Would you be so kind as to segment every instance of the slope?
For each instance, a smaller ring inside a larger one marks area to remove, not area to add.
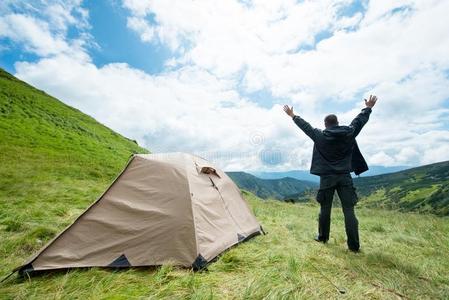
[[[288,177],[277,179],[262,179],[248,173],[242,172],[226,172],[240,188],[251,192],[262,198],[273,198],[281,200],[301,201],[303,194],[317,187],[316,183],[308,181],[303,181]]]
[[[8,266],[21,264],[25,258],[40,248],[47,240],[73,220],[87,205],[95,200],[126,163],[131,153],[147,151],[128,139],[100,124],[92,118],[19,80],[0,69],[0,247],[1,262],[8,260]]]
[[[438,215],[449,215],[449,161],[437,163],[423,166],[389,174],[367,177],[354,178],[354,182],[360,195],[362,196],[361,203],[369,207],[377,207],[393,209],[398,209],[402,211],[412,211],[430,213],[434,213]]]

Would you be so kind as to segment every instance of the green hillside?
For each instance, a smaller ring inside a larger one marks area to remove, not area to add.
[[[307,181],[299,180],[289,177],[277,179],[262,179],[245,172],[226,172],[240,188],[247,190],[255,194],[259,197],[264,199],[273,198],[281,200],[300,201],[306,201],[309,199],[302,197],[308,192],[317,187],[317,183]]]
[[[346,250],[343,218],[340,209],[334,210],[330,242],[324,246],[312,240],[315,232],[318,207],[313,204],[293,204],[270,200],[262,201],[253,194],[243,191],[256,216],[269,234],[257,237],[227,251],[208,267],[208,271],[195,273],[188,269],[166,266],[158,268],[136,268],[120,271],[96,268],[55,272],[29,278],[12,277],[0,285],[0,299],[272,299],[447,299],[449,294],[449,220],[433,216],[365,208],[358,209],[362,252],[354,255]],[[0,85],[0,278],[4,277],[14,268],[20,265],[74,219],[99,196],[126,163],[130,153],[146,151],[134,143],[98,123],[93,119],[1,71]],[[342,296],[325,277],[347,291]]]
[[[62,228],[70,223],[90,203],[94,201],[123,167],[132,153],[148,151],[140,147],[134,142],[120,135],[100,124],[92,118],[17,79],[0,69],[0,247],[1,261],[14,262],[7,267],[23,263],[23,259],[41,247],[48,238],[53,236]],[[2,274],[6,270],[2,263]]]
[[[412,211],[428,213],[433,213],[439,215],[449,215],[449,161],[436,163],[389,174],[374,176],[356,178],[354,181],[359,193],[362,197],[361,202],[364,206],[397,209],[404,211]]]

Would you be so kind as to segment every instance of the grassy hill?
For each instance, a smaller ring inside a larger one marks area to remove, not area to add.
[[[292,204],[269,200],[262,201],[251,193],[243,192],[253,211],[268,233],[264,236],[259,236],[226,252],[210,265],[207,272],[194,273],[189,270],[170,266],[119,271],[95,268],[53,273],[24,279],[12,277],[0,286],[0,299],[325,299],[342,297],[324,276],[346,290],[345,299],[396,299],[400,297],[414,299],[447,299],[449,294],[449,223],[447,218],[366,208],[358,209],[362,250],[358,255],[346,251],[343,218],[340,209],[334,210],[330,243],[323,245],[312,241],[316,229],[317,207],[313,204]],[[22,263],[57,233],[74,220],[84,209],[98,197],[125,164],[130,153],[146,151],[133,142],[115,133],[84,114],[19,81],[2,71],[0,80],[0,279]]]
[[[226,172],[240,188],[250,191],[259,197],[264,199],[271,198],[282,200],[300,201],[304,193],[316,188],[317,184],[313,182],[299,180],[288,177],[277,179],[262,179],[248,173],[242,172]]]
[[[24,257],[28,256],[43,245],[51,237],[83,211],[89,203],[94,201],[123,167],[132,153],[148,151],[140,147],[134,142],[120,135],[100,124],[94,119],[17,79],[0,69],[0,252],[3,274],[6,269],[3,261],[14,262],[7,267],[22,263]]]
[[[412,211],[430,213],[434,213],[438,215],[449,215],[449,161],[437,163],[409,169],[394,173],[382,175],[356,178],[354,182],[358,190],[359,194],[363,196],[361,200],[364,206],[375,207],[394,209],[398,209],[401,211]]]

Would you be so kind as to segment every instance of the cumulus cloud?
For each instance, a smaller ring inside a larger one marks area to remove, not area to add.
[[[310,164],[312,142],[282,113],[281,99],[294,105],[295,111],[317,127],[321,127],[324,113],[337,113],[341,123],[349,123],[363,107],[362,96],[377,93],[380,99],[369,122],[359,137],[359,146],[371,165],[415,165],[449,159],[449,131],[445,122],[449,115],[448,102],[449,38],[447,34],[449,2],[440,0],[368,1],[360,12],[342,13],[353,5],[351,0],[283,1],[159,1],[126,0],[122,3],[129,13],[126,27],[139,34],[142,42],[164,45],[172,50],[172,57],[165,62],[167,68],[159,74],[149,74],[131,67],[122,61],[98,67],[91,61],[87,40],[80,38],[74,40],[67,37],[67,29],[74,25],[87,34],[89,29],[88,14],[79,1],[73,1],[70,10],[62,9],[62,2],[57,1],[41,10],[53,17],[33,14],[25,7],[22,13],[6,11],[0,19],[0,36],[23,44],[26,50],[40,55],[41,59],[31,62],[18,62],[16,66],[17,76],[41,88],[98,119],[103,123],[156,152],[173,151],[193,152],[212,160],[229,170],[268,170],[307,169]],[[272,105],[262,105],[250,96],[261,91],[271,96]],[[26,30],[17,30],[19,22],[26,23]]]
[[[249,5],[235,1],[210,2],[206,1],[125,1],[124,5],[133,13],[129,20],[137,19],[146,24],[146,29],[139,31],[143,41],[165,43],[176,49],[187,45],[188,51],[178,59],[182,63],[189,62],[207,69],[219,76],[231,76],[244,69],[244,83],[251,91],[267,88],[277,97],[291,97],[304,91],[318,98],[338,98],[352,100],[356,93],[380,83],[400,80],[412,73],[435,64],[444,69],[448,69],[448,57],[442,53],[449,47],[449,37],[445,32],[446,28],[441,22],[449,8],[447,1],[399,1],[392,3],[385,1],[370,1],[363,20],[360,13],[348,18],[353,20],[346,25],[347,17],[339,16],[339,10],[353,1],[326,0],[297,2],[293,1],[254,1]],[[326,30],[332,36],[315,44],[315,37]],[[314,45],[315,49],[308,51],[301,50],[308,45]],[[154,35],[148,39],[148,27],[154,31]],[[415,11],[401,10],[394,10],[409,6]],[[347,30],[359,23],[358,30]],[[146,21],[150,15],[154,16],[151,21]],[[172,7],[178,8],[173,13]]]
[[[194,152],[214,160],[227,159],[231,165],[237,159],[240,166],[253,169],[261,163],[258,157],[261,150],[265,149],[270,140],[274,140],[283,128],[283,135],[293,137],[293,132],[287,130],[287,125],[279,107],[272,110],[264,109],[239,96],[227,81],[218,79],[203,70],[191,67],[157,76],[152,76],[131,68],[125,64],[109,64],[99,69],[91,63],[83,63],[63,55],[49,59],[43,59],[36,63],[18,63],[16,67],[18,77],[53,92],[52,94],[100,120],[105,124],[126,135],[137,139],[140,143],[157,152],[174,151]],[[272,149],[284,149],[285,144],[281,142]],[[306,141],[304,137],[299,137],[298,140]],[[53,76],[53,80],[49,82],[49,76]]]
[[[88,16],[88,12],[80,6],[81,1],[34,1],[29,3],[25,2],[7,1],[0,6],[0,39],[7,38],[24,48],[25,51],[33,53],[41,57],[46,57],[54,55],[65,54],[75,57],[80,60],[89,60],[90,58],[85,51],[85,46],[91,42],[90,37],[84,30],[89,29]],[[70,26],[79,29],[79,36],[71,39],[67,39],[67,31]]]
[[[368,158],[368,162],[375,165],[391,165],[394,163],[394,159],[389,155],[382,151],[377,153],[376,153]]]

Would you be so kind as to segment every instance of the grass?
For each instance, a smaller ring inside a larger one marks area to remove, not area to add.
[[[401,296],[414,299],[447,299],[449,295],[449,223],[447,218],[374,209],[363,207],[358,210],[363,253],[355,254],[346,251],[343,217],[338,207],[334,210],[330,244],[322,245],[311,240],[316,230],[317,208],[314,204],[293,204],[274,201],[263,201],[250,193],[244,193],[253,211],[268,233],[264,236],[259,236],[227,251],[210,265],[207,272],[194,273],[189,270],[170,266],[119,271],[95,268],[52,273],[25,279],[14,277],[0,285],[0,299],[302,299],[341,298],[396,299]],[[132,141],[112,131],[95,120],[14,78],[0,69],[0,276],[4,277],[13,269],[21,264],[73,220],[98,197],[123,167],[131,153],[147,151]],[[348,291],[341,296],[322,274]],[[445,191],[434,197],[444,197]]]
[[[227,251],[208,267],[208,271],[195,273],[187,269],[169,266],[118,271],[94,268],[51,273],[25,279],[15,278],[0,286],[1,299],[227,299],[301,299],[338,298],[341,294],[319,273],[321,272],[339,286],[345,288],[347,292],[344,297],[348,299],[394,299],[401,295],[408,298],[446,299],[449,295],[449,253],[446,248],[449,243],[449,223],[447,219],[433,216],[362,208],[358,210],[362,248],[362,253],[354,254],[346,250],[343,215],[339,209],[334,209],[330,243],[325,245],[317,243],[312,240],[316,227],[317,206],[309,204],[291,204],[274,201],[264,201],[249,193],[244,193],[254,212],[268,234],[256,237]],[[2,254],[9,258],[0,267],[0,275],[5,275],[61,229],[63,224],[43,224],[36,227],[22,228],[18,225],[12,225],[13,231],[2,231]],[[59,220],[58,211],[51,211],[52,218]],[[37,203],[32,210],[40,210]],[[75,213],[67,219],[76,218]],[[33,241],[41,241],[37,246]]]

